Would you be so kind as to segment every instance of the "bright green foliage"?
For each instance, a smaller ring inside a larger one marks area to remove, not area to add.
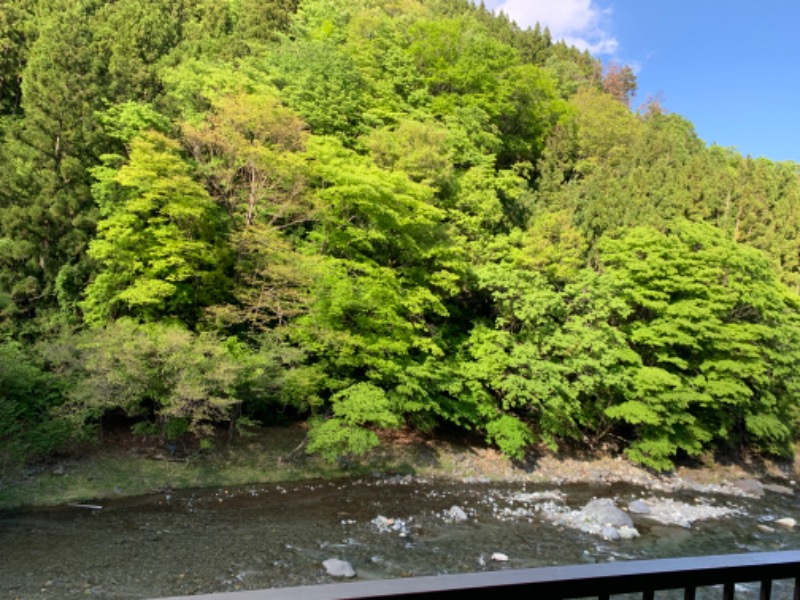
[[[418,70],[423,76],[429,92],[433,98],[433,109],[436,114],[448,114],[457,106],[479,105],[484,108],[497,109],[497,97],[500,92],[502,75],[514,62],[516,57],[513,49],[493,38],[472,18],[466,15],[455,18],[443,19],[419,20],[412,25],[408,33],[410,40],[409,52]]]
[[[797,435],[800,256],[800,171],[796,164],[744,158],[733,150],[704,145],[689,122],[652,102],[636,114],[627,106],[636,83],[629,67],[611,65],[604,75],[599,60],[553,39],[539,27],[527,30],[469,0],[4,0],[0,23],[0,331],[21,343],[0,346],[0,358],[20,362],[0,371],[15,399],[0,406],[0,436],[21,454],[45,453],[61,388],[70,390],[68,410],[88,430],[122,412],[166,436],[205,435],[214,426],[310,418],[310,449],[331,458],[363,452],[377,444],[380,428],[404,425],[427,431],[444,422],[478,431],[510,457],[520,458],[533,443],[626,444],[630,457],[656,468],[668,468],[674,459],[726,445],[745,452],[784,453]],[[33,344],[49,358],[39,366]]]
[[[668,235],[649,229],[634,229],[618,240],[607,239],[601,246],[604,275],[616,290],[616,295],[627,303],[631,313],[619,324],[631,348],[641,357],[642,365],[633,377],[634,387],[626,401],[605,411],[610,417],[635,425],[636,439],[627,452],[636,460],[657,468],[667,468],[678,450],[691,455],[699,454],[712,439],[736,446],[746,443],[772,451],[786,451],[793,432],[793,412],[798,390],[797,365],[799,361],[797,299],[780,286],[765,256],[752,249],[737,244],[709,225],[678,223]]]
[[[297,0],[233,0],[226,2],[215,0],[169,0],[180,5],[181,42],[170,56],[171,61],[189,60],[201,57],[213,60],[235,60],[242,57],[263,52],[266,45],[289,28],[291,14],[296,8]]]
[[[510,415],[505,414],[494,420],[488,422],[486,426],[487,438],[489,442],[496,444],[499,449],[506,455],[518,460],[524,458],[525,449],[533,443],[534,439],[527,425],[518,419]]]
[[[93,189],[102,217],[98,225],[98,235],[90,245],[89,256],[99,264],[100,271],[87,289],[83,309],[88,323],[101,324],[119,316],[128,315],[147,320],[170,316],[192,323],[197,319],[199,310],[225,292],[225,281],[219,271],[220,255],[213,242],[218,228],[215,206],[205,189],[191,179],[188,167],[179,154],[177,144],[161,134],[152,131],[132,140],[128,164],[116,165],[118,157],[110,156],[105,165],[94,170],[98,182]]]
[[[379,441],[375,433],[364,428],[368,423],[383,428],[400,426],[401,422],[397,415],[392,412],[391,404],[382,389],[368,383],[359,383],[339,392],[331,398],[334,416],[325,420],[319,420],[313,423],[309,436],[308,452],[320,454],[327,459],[332,461],[338,458],[350,455],[361,455],[378,445]]]
[[[308,202],[304,202],[304,162],[297,153],[304,149],[305,138],[304,123],[275,98],[262,91],[258,94],[240,93],[220,96],[212,100],[212,111],[198,124],[186,123],[184,133],[205,176],[214,190],[217,200],[223,203],[236,228],[253,226],[258,221],[277,226],[285,226],[303,218],[311,210]]]
[[[334,391],[347,388],[358,380],[367,381],[384,391],[396,415],[437,411],[430,392],[416,373],[425,371],[427,362],[441,355],[442,351],[431,331],[433,322],[447,315],[440,297],[454,290],[455,277],[447,268],[447,239],[440,223],[443,213],[427,202],[431,194],[429,189],[408,179],[404,174],[385,171],[345,149],[332,139],[310,139],[308,151],[315,159],[314,184],[320,205],[320,226],[309,241],[328,257],[316,286],[308,314],[299,319],[293,330],[293,337],[319,359],[329,376],[328,387]],[[335,415],[337,403],[346,397],[334,395],[332,399]],[[324,431],[331,429],[338,426],[330,423]]]
[[[474,329],[466,345],[467,355],[462,358],[462,376],[480,413],[490,416],[490,424],[504,414],[515,415],[530,426],[535,438],[554,446],[556,439],[566,437],[581,438],[583,431],[602,430],[604,423],[602,411],[630,386],[629,367],[638,363],[638,357],[625,346],[622,336],[609,323],[619,310],[625,310],[588,271],[579,281],[560,292],[550,286],[540,274],[508,265],[488,265],[480,269],[481,285],[491,293],[497,313],[493,329],[483,325]],[[497,438],[496,424],[486,428],[490,438]],[[525,436],[508,433],[512,439],[525,440]],[[519,431],[519,425],[514,425],[513,431]]]
[[[350,58],[331,39],[314,39],[295,42],[289,47],[279,49],[269,60],[269,70],[287,105],[296,111],[308,124],[314,133],[325,135],[335,135],[346,141],[352,141],[364,132],[363,115],[369,105],[369,100],[364,93],[364,82]]]
[[[403,172],[415,181],[427,184],[438,189],[446,188],[453,174],[452,160],[449,145],[449,133],[447,129],[430,123],[423,123],[411,120],[403,120],[394,128],[384,128],[373,130],[365,140],[375,163],[382,167]]]

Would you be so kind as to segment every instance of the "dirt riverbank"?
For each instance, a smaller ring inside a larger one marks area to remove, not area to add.
[[[538,452],[523,463],[514,463],[479,441],[440,435],[425,436],[404,432],[386,434],[380,447],[358,462],[345,461],[332,465],[305,454],[303,444],[305,431],[298,426],[260,429],[228,446],[224,445],[205,453],[180,446],[164,445],[157,440],[120,435],[89,451],[7,473],[0,480],[0,509],[37,505],[52,505],[111,497],[143,495],[166,489],[199,488],[309,479],[343,477],[380,472],[470,481],[526,481],[558,485],[572,483],[626,483],[661,491],[713,489],[721,493],[742,494],[742,482],[755,481],[792,489],[796,478],[795,463],[762,461],[738,462],[699,462],[679,466],[671,473],[656,473],[633,464],[624,457],[570,452]]]

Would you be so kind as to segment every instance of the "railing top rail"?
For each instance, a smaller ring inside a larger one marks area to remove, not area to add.
[[[758,553],[633,561],[433,576],[260,590],[167,598],[163,600],[326,600],[384,598],[458,598],[468,591],[499,592],[536,592],[536,598],[574,598],[654,590],[709,586],[718,584],[796,578],[800,577],[800,551]]]

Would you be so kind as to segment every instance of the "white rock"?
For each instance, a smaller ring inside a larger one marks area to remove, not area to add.
[[[627,526],[632,527],[633,523],[630,517],[623,511],[616,507],[613,500],[606,498],[592,500],[585,505],[581,512],[585,515],[586,519],[597,523],[603,525],[614,527]]]
[[[782,518],[775,521],[775,524],[788,529],[793,529],[797,523],[795,519],[786,517],[788,518]]]
[[[468,516],[463,509],[456,505],[453,505],[447,512],[447,517],[454,522],[463,522],[468,521]]]
[[[357,575],[350,562],[332,558],[326,560],[322,563],[328,574],[333,577],[342,578],[353,578]]]
[[[491,560],[498,562],[507,562],[510,558],[505,554],[498,552],[496,552],[491,555]]]
[[[615,528],[610,526],[606,526],[602,528],[601,534],[602,538],[608,541],[619,541],[621,538],[620,532]]]
[[[628,540],[640,537],[640,534],[636,528],[632,527],[623,526],[618,529],[619,536],[620,534],[621,539]]]

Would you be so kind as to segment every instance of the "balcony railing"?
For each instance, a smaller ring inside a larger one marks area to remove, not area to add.
[[[702,588],[722,586],[718,596],[721,600],[733,600],[736,584],[755,582],[760,585],[759,600],[771,600],[774,580],[790,580],[788,590],[782,597],[800,600],[800,551],[743,554],[621,562],[446,575],[272,589],[183,597],[179,600],[317,600],[391,598],[438,599],[488,598],[492,600],[594,598],[605,600],[614,595],[625,594],[641,594],[642,600],[652,600],[657,590],[682,590],[684,600],[694,600],[696,592]]]

